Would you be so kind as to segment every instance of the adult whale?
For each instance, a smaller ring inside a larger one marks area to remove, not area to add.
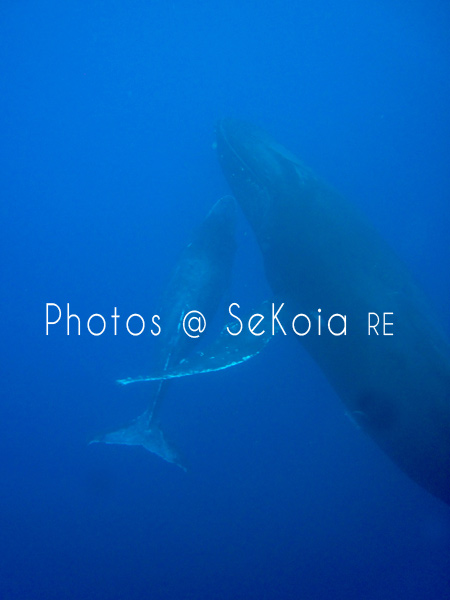
[[[347,317],[346,335],[334,336],[323,327],[321,336],[311,332],[301,338],[307,349],[318,363],[354,419],[409,476],[437,497],[450,505],[450,350],[447,342],[429,317],[430,311],[403,263],[370,225],[350,203],[321,181],[292,154],[257,127],[236,120],[222,120],[217,127],[217,148],[219,160],[228,182],[255,232],[264,260],[266,275],[274,293],[287,305],[283,309],[290,320],[297,312],[322,318],[322,322],[336,312]],[[392,314],[391,336],[376,335],[372,329],[368,336],[368,312]]]

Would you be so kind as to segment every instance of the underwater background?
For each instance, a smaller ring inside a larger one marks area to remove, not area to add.
[[[115,380],[149,372],[155,341],[148,332],[133,338],[124,329],[125,316],[138,312],[150,320],[182,249],[217,198],[229,191],[213,150],[215,121],[228,116],[246,119],[264,128],[364,211],[407,264],[430,299],[431,310],[447,336],[450,331],[449,227],[450,153],[450,6],[444,1],[203,2],[167,1],[16,2],[3,0],[0,9],[0,155],[2,274],[1,314],[0,527],[0,598],[5,599],[233,598],[444,599],[450,596],[450,509],[411,481],[353,423],[321,372],[295,340],[274,340],[258,357],[227,371],[180,379],[172,383],[162,414],[164,429],[191,466],[187,473],[140,448],[87,444],[96,434],[125,424],[146,408],[155,383],[119,387]],[[270,294],[251,228],[240,214],[233,283],[218,322],[231,301],[254,307]],[[45,334],[45,303],[67,306],[81,318],[81,335],[67,335],[63,321]],[[93,312],[107,317],[107,331],[97,338],[89,334],[85,323]],[[110,316],[116,306],[122,318],[115,337]]]

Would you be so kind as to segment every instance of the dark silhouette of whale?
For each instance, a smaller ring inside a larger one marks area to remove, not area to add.
[[[410,478],[450,505],[450,348],[430,316],[430,310],[403,263],[354,206],[321,181],[291,153],[258,128],[240,121],[224,120],[217,125],[217,148],[219,160],[227,180],[255,232],[264,260],[266,275],[274,293],[286,304],[285,315],[304,313],[314,319],[321,315],[328,318],[336,312],[347,317],[347,335],[335,336],[326,331],[319,335],[311,333],[300,338],[345,404],[351,416]],[[394,335],[368,333],[368,312],[389,314],[394,326],[386,329]]]

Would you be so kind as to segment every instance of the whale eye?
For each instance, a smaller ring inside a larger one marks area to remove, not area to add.
[[[356,420],[367,430],[376,433],[381,433],[390,429],[396,423],[398,416],[392,399],[385,395],[370,391],[366,391],[361,394],[357,400],[355,412],[360,417]]]

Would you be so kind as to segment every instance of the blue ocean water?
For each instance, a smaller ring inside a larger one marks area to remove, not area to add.
[[[408,265],[427,294],[444,332],[450,333],[448,250],[450,167],[450,9],[445,1],[252,2],[116,1],[19,3],[4,0],[0,9],[0,83],[2,270],[2,391],[0,437],[0,597],[6,599],[226,598],[442,599],[450,597],[450,515],[448,507],[411,482],[347,417],[343,406],[313,361],[295,342],[275,340],[260,356],[232,370],[174,381],[163,410],[164,427],[191,465],[188,474],[139,448],[87,444],[96,433],[125,424],[146,407],[153,384],[119,387],[114,380],[148,372],[154,343],[150,335],[132,338],[122,326],[129,314],[153,315],[166,282],[189,236],[218,197],[229,191],[213,150],[215,121],[227,116],[247,119],[265,128],[365,212]],[[250,306],[268,295],[261,260],[249,226],[240,215],[238,252],[229,300]],[[45,303],[69,304],[82,321],[81,335],[66,335],[63,325],[45,335]],[[111,315],[116,305],[122,320],[116,337],[109,319],[104,336],[89,335],[85,323],[91,314]]]

